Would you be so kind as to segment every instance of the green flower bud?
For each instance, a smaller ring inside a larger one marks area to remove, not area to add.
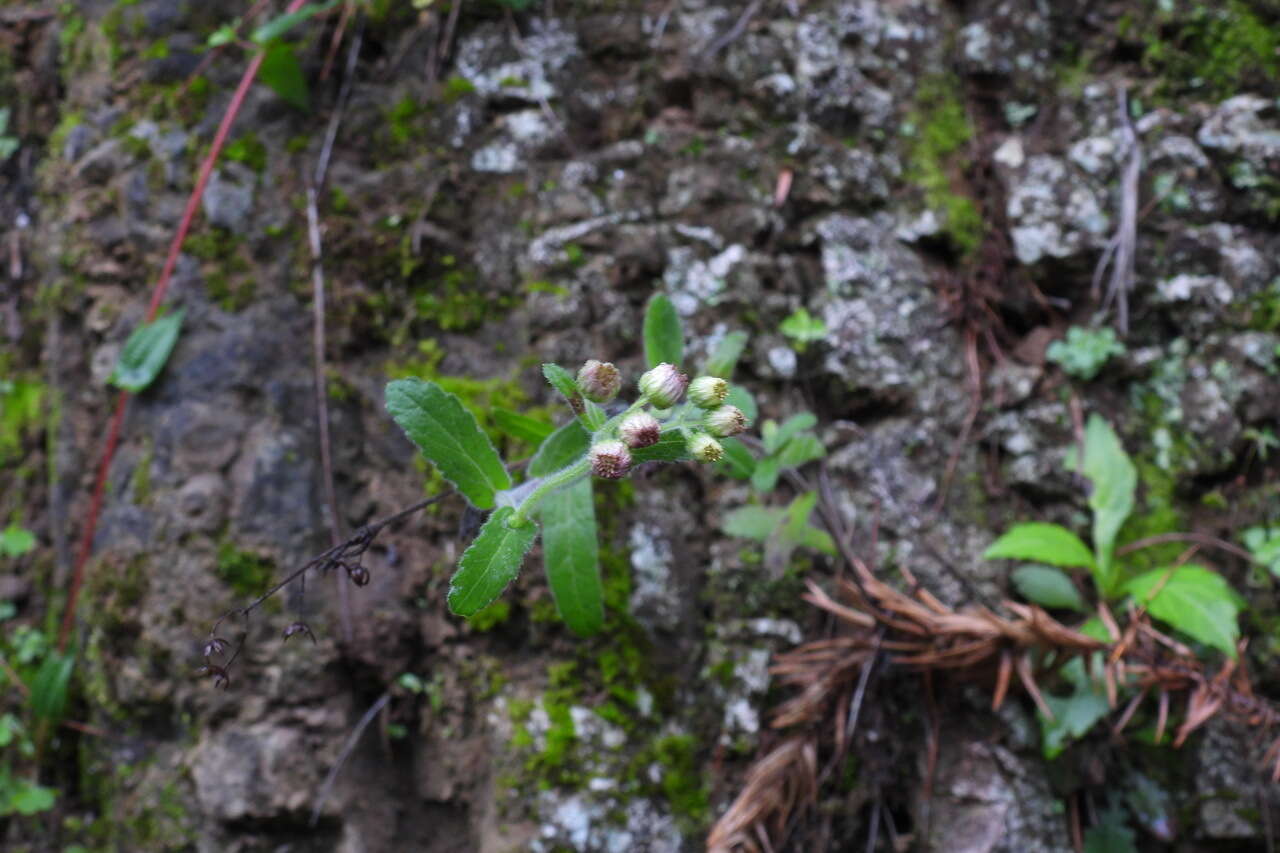
[[[693,380],[688,389],[688,400],[701,409],[715,409],[723,403],[729,391],[729,384],[723,379],[711,376],[702,376]]]
[[[668,363],[661,363],[642,375],[638,384],[640,392],[655,406],[663,409],[672,407],[678,402],[689,382],[687,375],[680,372],[678,368]]]
[[[724,405],[704,414],[703,423],[710,435],[718,437],[725,437],[735,435],[744,431],[747,425],[747,420],[743,412],[735,406],[729,405]]]
[[[724,452],[722,445],[711,436],[704,433],[697,433],[689,441],[687,446],[690,453],[695,460],[706,463],[714,462],[722,458]]]
[[[607,479],[618,479],[624,477],[628,472],[632,462],[630,453],[627,447],[623,442],[616,440],[606,440],[593,445],[590,449],[588,454],[591,466],[591,471],[595,476]]]
[[[624,418],[619,427],[619,433],[622,440],[627,446],[633,449],[651,446],[659,440],[661,432],[660,424],[652,415],[645,412],[636,412]]]
[[[586,398],[597,403],[607,403],[616,397],[621,387],[621,377],[617,368],[611,363],[591,359],[584,363],[577,376],[577,384]]]

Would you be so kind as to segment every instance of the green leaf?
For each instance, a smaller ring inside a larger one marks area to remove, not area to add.
[[[722,378],[727,380],[731,378],[737,363],[744,349],[748,339],[747,333],[742,331],[736,331],[725,335],[721,339],[704,367],[704,374]]]
[[[764,542],[777,530],[782,526],[786,519],[786,510],[753,505],[749,505],[734,509],[725,514],[721,526],[722,531],[728,535]]]
[[[1280,577],[1280,527],[1255,526],[1245,530],[1242,535],[1244,543],[1257,561],[1267,567],[1274,576]],[[0,552],[3,552],[3,538],[0,536]]]
[[[684,351],[683,334],[678,314],[670,300],[664,294],[656,293],[649,301],[643,323],[643,332],[646,360],[650,368],[664,362],[677,366],[681,365]]]
[[[1154,616],[1200,642],[1218,649],[1234,659],[1239,632],[1237,617],[1243,602],[1220,575],[1202,566],[1189,564],[1174,568],[1157,568],[1135,578],[1125,585],[1125,591],[1130,594]],[[1160,590],[1151,595],[1167,574],[1168,579]]]
[[[1092,414],[1086,426],[1083,473],[1092,483],[1093,489],[1088,502],[1094,513],[1093,539],[1097,562],[1095,579],[1104,596],[1111,597],[1116,594],[1116,576],[1111,563],[1116,535],[1133,508],[1137,477],[1136,470],[1111,426],[1100,415]]]
[[[780,466],[784,468],[798,467],[810,461],[826,457],[826,451],[824,445],[814,434],[805,432],[793,437],[782,448],[776,457]]]
[[[1087,611],[1087,604],[1068,576],[1058,568],[1039,565],[1021,566],[1012,573],[1012,581],[1019,592],[1026,600],[1048,608],[1069,609],[1081,612]]]
[[[796,435],[801,432],[809,429],[817,424],[816,416],[808,412],[802,412],[791,417],[780,425],[771,420],[765,421],[761,432],[766,454],[774,454]]]
[[[582,400],[583,410],[581,418],[587,428],[594,432],[600,430],[608,420],[608,418],[601,406],[590,400],[586,399]]]
[[[308,20],[315,15],[328,11],[338,4],[338,0],[332,1],[318,5],[307,5],[294,12],[281,15],[268,21],[256,29],[250,39],[256,44],[265,46],[287,34],[291,29]]]
[[[719,439],[724,451],[724,456],[717,464],[718,469],[737,479],[748,479],[754,471],[756,466],[756,461],[750,450],[738,439],[731,437]]]
[[[207,46],[213,48],[219,47],[234,42],[237,36],[237,31],[239,24],[238,17],[233,23],[225,24],[213,32],[207,39]]]
[[[802,307],[786,318],[779,326],[779,331],[797,344],[796,348],[802,351],[807,343],[825,339],[828,330],[821,319],[812,317],[806,309]]]
[[[30,689],[30,706],[35,717],[53,724],[61,721],[66,705],[69,681],[74,667],[75,659],[71,654],[64,655],[55,651],[50,651],[33,678]]]
[[[543,441],[556,430],[551,424],[502,408],[494,407],[491,412],[495,424],[500,431],[511,437],[537,445]]]
[[[495,493],[510,487],[511,481],[495,449],[470,412],[464,408],[456,396],[445,391],[434,383],[414,378],[394,380],[386,386],[386,409],[431,463],[477,508],[486,509],[493,506]]]
[[[759,414],[757,405],[753,396],[743,387],[732,384],[724,403],[735,406],[743,412],[749,422],[755,422]]]
[[[309,110],[309,88],[298,60],[293,50],[289,45],[278,42],[265,49],[264,59],[259,70],[258,79],[274,91],[285,101],[304,111]]]
[[[776,457],[768,456],[758,460],[751,478],[752,486],[759,492],[765,493],[770,491],[775,487],[780,471],[779,463]]]
[[[30,816],[51,809],[55,803],[56,791],[38,784],[33,780],[23,779],[18,779],[13,781],[4,813],[11,813],[15,811],[25,816]]]
[[[662,434],[658,442],[648,447],[633,449],[631,453],[633,464],[639,464],[645,462],[678,462],[690,459],[687,447],[687,442],[677,429]]]
[[[1031,561],[1062,567],[1074,567],[1093,568],[1093,556],[1088,547],[1073,533],[1060,525],[1039,522],[1017,524],[995,541],[983,554],[983,559],[1015,559]]]
[[[560,470],[581,458],[589,448],[591,437],[578,420],[573,420],[556,429],[539,447],[528,465],[528,476],[533,477],[546,476]]]
[[[548,495],[540,505],[545,569],[549,585],[559,613],[570,629],[580,636],[589,636],[599,631],[604,621],[603,593],[598,561],[598,541],[591,482],[589,478]]]
[[[570,401],[581,398],[581,393],[573,376],[565,369],[554,363],[543,363],[542,368],[542,373],[552,387]]]
[[[141,326],[132,333],[124,345],[116,365],[108,381],[115,386],[134,393],[139,393],[150,385],[160,373],[174,348],[180,329],[184,312],[179,310]]]
[[[1042,730],[1042,750],[1045,757],[1051,759],[1062,753],[1069,742],[1084,735],[1101,719],[1109,713],[1110,707],[1104,689],[1086,677],[1081,661],[1077,658],[1064,667],[1064,676],[1074,683],[1074,692],[1066,698],[1046,694],[1043,698],[1055,717],[1052,721],[1040,715]]]
[[[33,532],[12,523],[0,533],[0,556],[11,557],[18,557],[30,552],[35,546],[36,540]]]
[[[1102,814],[1100,822],[1089,828],[1084,835],[1083,853],[1138,853],[1134,831],[1128,827],[1124,810],[1117,805]]]
[[[786,517],[783,533],[788,539],[797,544],[816,549],[830,556],[835,556],[835,543],[826,532],[810,524],[809,520],[817,501],[817,492],[806,492],[794,498],[785,511]]]
[[[505,506],[494,511],[486,521],[477,537],[462,555],[458,570],[451,579],[448,602],[451,611],[458,616],[470,617],[494,601],[517,575],[524,557],[536,538],[538,530],[532,522],[519,527],[510,527],[507,522],[514,513],[514,508]]]

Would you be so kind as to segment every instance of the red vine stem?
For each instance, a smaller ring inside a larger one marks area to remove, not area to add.
[[[162,304],[183,245],[199,208],[204,191],[231,129],[264,60],[266,54],[260,50],[248,65],[224,114],[207,155],[202,164],[151,298],[145,322],[154,320]],[[78,599],[90,555],[103,500],[109,471],[117,448],[130,393],[122,390],[117,399],[117,405],[109,427],[89,509],[79,543],[58,640],[59,652],[65,651],[74,622]],[[296,12],[307,0],[291,0],[284,14]]]

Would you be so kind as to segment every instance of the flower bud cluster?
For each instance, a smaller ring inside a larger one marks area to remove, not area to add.
[[[690,454],[700,462],[714,462],[723,457],[724,447],[715,439],[735,435],[744,431],[747,425],[747,420],[743,412],[736,407],[725,403],[729,390],[729,383],[720,377],[704,376],[697,378],[691,383],[688,396],[691,403],[704,410],[700,425],[703,430],[691,435],[687,446]]]
[[[638,383],[639,391],[651,404],[660,409],[670,408],[679,401],[689,383],[689,378],[673,365],[663,362],[643,374]]]

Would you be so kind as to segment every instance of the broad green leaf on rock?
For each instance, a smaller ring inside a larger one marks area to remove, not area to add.
[[[542,372],[549,384],[569,401],[581,398],[581,393],[573,376],[565,369],[555,363],[543,363]]]
[[[829,556],[835,556],[835,544],[827,532],[810,524],[809,519],[816,505],[817,497],[816,492],[806,492],[796,497],[786,509],[785,536],[795,544],[813,548]]]
[[[1085,601],[1069,577],[1058,568],[1039,565],[1029,565],[1020,567],[1013,572],[1011,578],[1013,583],[1023,597],[1029,601],[1047,608],[1066,609],[1084,612],[1088,609]]]
[[[286,44],[278,42],[266,48],[264,52],[264,58],[259,70],[258,79],[270,88],[285,101],[304,111],[309,110],[309,88],[299,62],[292,48]]]
[[[688,452],[686,439],[677,430],[662,434],[658,442],[650,446],[631,450],[633,465],[648,462],[678,462],[687,460],[691,458]]]
[[[30,706],[36,718],[55,725],[61,721],[67,702],[68,687],[75,661],[74,655],[50,651],[33,678],[30,688]]]
[[[750,450],[738,439],[731,437],[720,439],[721,444],[724,449],[724,457],[716,464],[720,470],[737,479],[748,479],[755,470],[756,461]]]
[[[643,336],[647,364],[650,368],[664,362],[677,366],[682,364],[684,351],[683,334],[679,317],[671,301],[664,294],[658,293],[649,300],[643,323]]]
[[[549,585],[559,613],[567,625],[580,636],[589,636],[599,631],[604,619],[603,593],[598,561],[597,531],[592,494],[592,481],[588,478],[548,495],[540,505],[545,569]]]
[[[591,437],[576,418],[558,428],[546,438],[535,453],[528,466],[529,477],[542,477],[558,471],[581,458],[588,450]]]
[[[509,436],[536,445],[545,440],[556,429],[551,424],[502,408],[493,408],[492,413],[495,424],[500,431]]]
[[[1060,525],[1040,522],[1031,522],[1016,525],[996,540],[984,553],[984,559],[1017,559],[1049,564],[1054,566],[1092,568],[1094,564],[1093,555],[1087,545],[1073,533]]]
[[[293,28],[306,21],[317,14],[327,11],[337,5],[338,0],[331,1],[317,5],[307,5],[294,12],[281,15],[269,20],[255,30],[251,37],[252,41],[259,45],[267,45],[271,42],[283,37]]]
[[[1082,472],[1093,484],[1089,504],[1094,513],[1093,542],[1096,553],[1096,579],[1103,594],[1109,597],[1115,595],[1117,579],[1112,560],[1114,545],[1118,531],[1133,508],[1137,477],[1136,470],[1113,429],[1100,415],[1090,415],[1085,434],[1084,461]]]
[[[721,339],[704,367],[704,371],[706,375],[716,376],[727,380],[731,378],[737,363],[744,349],[749,336],[743,331],[736,331],[727,334]]]
[[[735,406],[743,412],[749,422],[755,422],[758,417],[758,407],[753,396],[744,388],[738,385],[731,385],[729,392],[724,403]]]
[[[28,779],[17,779],[11,781],[6,802],[0,803],[0,814],[6,815],[15,812],[25,816],[29,816],[52,809],[56,798],[56,791]]]
[[[1124,589],[1154,616],[1200,642],[1218,649],[1234,659],[1239,632],[1237,617],[1243,602],[1220,575],[1202,566],[1188,564],[1174,568],[1157,568],[1129,581]]]
[[[798,467],[810,461],[820,459],[826,456],[826,450],[821,441],[814,434],[805,432],[794,436],[785,444],[777,455],[778,462],[783,467]]]
[[[1280,526],[1271,527],[1265,526],[1256,526],[1244,530],[1242,537],[1245,545],[1253,555],[1254,559],[1265,566],[1275,577],[1280,577]],[[0,544],[0,552],[4,548]]]
[[[722,531],[728,535],[764,542],[786,522],[786,510],[752,505],[747,505],[732,510],[725,514],[721,527]]]
[[[412,378],[393,381],[386,386],[386,409],[431,463],[477,508],[485,509],[493,507],[495,493],[510,487],[511,481],[495,449],[472,415],[453,394],[448,393],[432,382]]]
[[[508,521],[514,513],[514,508],[503,506],[491,513],[476,538],[462,555],[458,570],[451,579],[448,602],[451,611],[458,616],[470,617],[495,600],[518,574],[521,564],[537,535],[538,527],[529,521],[519,527],[509,527]]]
[[[1055,717],[1051,720],[1040,715],[1042,734],[1042,750],[1045,757],[1051,759],[1062,753],[1069,742],[1084,735],[1101,719],[1109,713],[1110,709],[1104,687],[1087,676],[1081,659],[1076,658],[1063,667],[1063,677],[1073,685],[1073,693],[1065,698],[1047,694],[1043,698]]]
[[[803,412],[792,416],[780,425],[771,420],[765,421],[761,432],[766,453],[773,454],[781,448],[795,435],[816,425],[817,421],[816,416],[808,412]]]
[[[762,493],[771,491],[775,487],[780,471],[779,463],[777,457],[767,456],[758,460],[751,478],[752,487]]]
[[[12,523],[0,533],[0,556],[11,557],[23,556],[34,548],[36,541],[34,534],[30,531]]]
[[[184,314],[181,309],[137,328],[126,341],[113,372],[108,381],[115,386],[134,393],[139,393],[153,383],[165,365],[176,343]]]

